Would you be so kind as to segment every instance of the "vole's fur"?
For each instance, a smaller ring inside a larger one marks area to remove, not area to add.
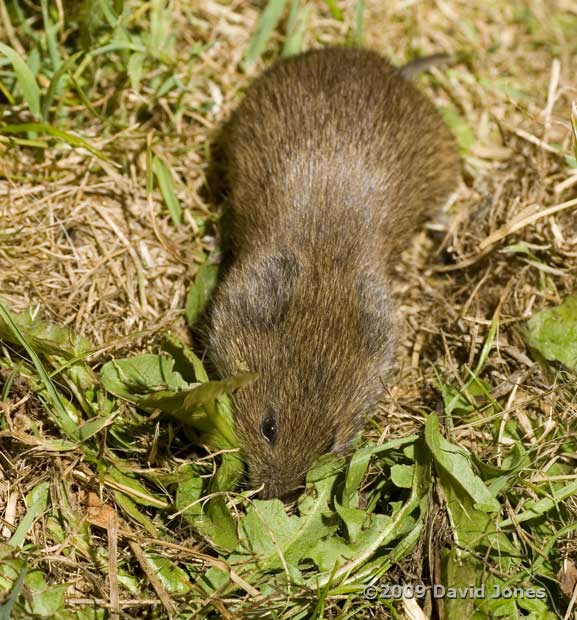
[[[251,484],[263,487],[261,497],[283,497],[301,484],[312,461],[325,451],[345,449],[381,395],[393,365],[398,332],[389,278],[391,269],[418,223],[446,201],[458,182],[458,159],[453,138],[433,105],[389,63],[373,52],[340,47],[308,52],[276,63],[253,83],[227,125],[223,135],[233,222],[232,237],[234,259],[213,300],[209,323],[209,350],[219,371],[226,376],[246,369],[260,373],[257,381],[235,394],[235,424],[248,460]]]

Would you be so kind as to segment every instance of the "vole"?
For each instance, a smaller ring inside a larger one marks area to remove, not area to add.
[[[457,184],[459,163],[454,138],[431,102],[395,67],[375,52],[347,47],[311,51],[277,61],[250,85],[240,106],[234,111],[222,134],[232,220],[232,262],[213,298],[208,321],[208,350],[218,371],[225,377],[246,369],[258,373],[258,379],[235,394],[235,426],[247,459],[251,484],[261,488],[261,498],[286,497],[298,488],[314,460],[327,451],[344,451],[382,395],[393,368],[399,329],[391,289],[391,271],[418,223],[445,203]]]

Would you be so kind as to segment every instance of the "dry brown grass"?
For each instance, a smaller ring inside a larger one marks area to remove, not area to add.
[[[416,56],[439,52],[459,54],[462,62],[419,78],[419,83],[438,105],[457,112],[456,128],[463,143],[463,179],[449,216],[419,235],[398,268],[397,290],[405,329],[397,382],[366,434],[374,438],[408,434],[421,426],[423,412],[440,408],[438,381],[461,388],[478,359],[493,319],[498,321],[498,334],[480,376],[502,407],[489,422],[482,412],[446,420],[449,436],[497,466],[506,445],[495,441],[495,427],[514,419],[535,465],[535,481],[545,474],[552,461],[575,465],[576,452],[561,450],[561,444],[575,438],[577,406],[572,381],[551,375],[533,361],[521,333],[522,325],[536,310],[559,303],[577,289],[577,164],[572,156],[571,103],[577,99],[577,5],[573,0],[476,2],[436,0],[366,1],[364,42],[400,64]],[[212,138],[252,78],[278,54],[283,32],[275,33],[264,56],[247,75],[239,68],[263,3],[206,0],[174,3],[173,28],[176,38],[174,72],[187,87],[156,98],[147,75],[137,93],[116,73],[114,64],[99,64],[90,95],[94,113],[81,106],[69,109],[62,122],[108,154],[112,162],[102,162],[85,151],[55,144],[50,148],[29,148],[0,137],[0,294],[15,312],[38,304],[49,319],[91,339],[104,357],[156,349],[161,335],[171,327],[188,339],[183,313],[185,294],[206,254],[214,251],[218,207],[207,198],[206,183]],[[24,495],[41,480],[49,480],[55,497],[64,492],[58,481],[71,479],[60,509],[84,513],[87,499],[84,484],[93,472],[75,453],[52,452],[43,442],[25,445],[22,436],[37,423],[40,437],[57,435],[25,383],[15,382],[3,409],[12,432],[0,436],[0,531],[7,539],[25,512]],[[109,567],[100,552],[108,548],[140,576],[138,546],[146,542],[161,555],[211,564],[210,548],[184,530],[170,533],[174,542],[144,538],[141,529],[120,524],[116,546],[99,528],[92,528],[93,563],[88,552],[63,553],[65,547],[87,545],[87,523],[80,519],[79,529],[57,545],[49,542],[50,523],[42,522],[29,534],[45,551],[39,562],[53,583],[67,583],[70,608],[91,601],[103,608],[112,605],[106,577]],[[146,144],[169,164],[184,215],[183,225],[174,227],[157,189],[149,198],[146,186]],[[342,42],[353,21],[355,1],[339,1],[345,17],[341,23],[331,17],[325,2],[315,1],[305,39],[306,48]],[[152,589],[146,595],[121,593],[120,617],[162,617]],[[151,468],[167,474],[187,455],[184,441],[172,455],[164,454]],[[570,535],[559,539],[557,557],[577,563],[575,540]],[[137,437],[141,453],[130,465],[147,470],[152,438]],[[218,616],[232,617],[225,598],[211,603]],[[18,29],[5,40],[24,49],[28,38]],[[7,123],[27,115],[14,106],[3,113]],[[205,49],[191,61],[191,49]],[[147,23],[144,11],[134,23]],[[573,499],[566,506],[575,519]]]

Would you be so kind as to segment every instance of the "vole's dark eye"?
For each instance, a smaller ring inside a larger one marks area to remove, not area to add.
[[[277,436],[278,428],[276,417],[274,410],[270,408],[266,408],[265,415],[261,424],[261,432],[263,436],[271,446],[274,445]]]

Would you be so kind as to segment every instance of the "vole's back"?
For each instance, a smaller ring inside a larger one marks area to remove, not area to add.
[[[209,350],[216,367],[225,376],[247,369],[259,373],[258,380],[235,394],[235,426],[248,461],[251,481],[267,497],[284,496],[299,486],[314,459],[328,450],[344,451],[382,393],[393,366],[398,332],[388,272],[400,248],[423,215],[443,204],[457,182],[457,159],[453,139],[432,104],[389,64],[374,53],[348,49],[324,49],[278,62],[252,85],[223,132],[232,218],[233,260],[214,297],[210,313]]]
[[[453,137],[433,105],[389,63],[375,53],[357,49],[334,48],[313,51],[277,63],[250,87],[243,102],[231,119],[227,143],[230,184],[240,246],[261,242],[264,236],[290,235],[298,243],[305,234],[323,239],[335,226],[351,228],[351,234],[380,234],[382,252],[388,255],[400,248],[423,215],[442,204],[454,187],[458,164]]]

